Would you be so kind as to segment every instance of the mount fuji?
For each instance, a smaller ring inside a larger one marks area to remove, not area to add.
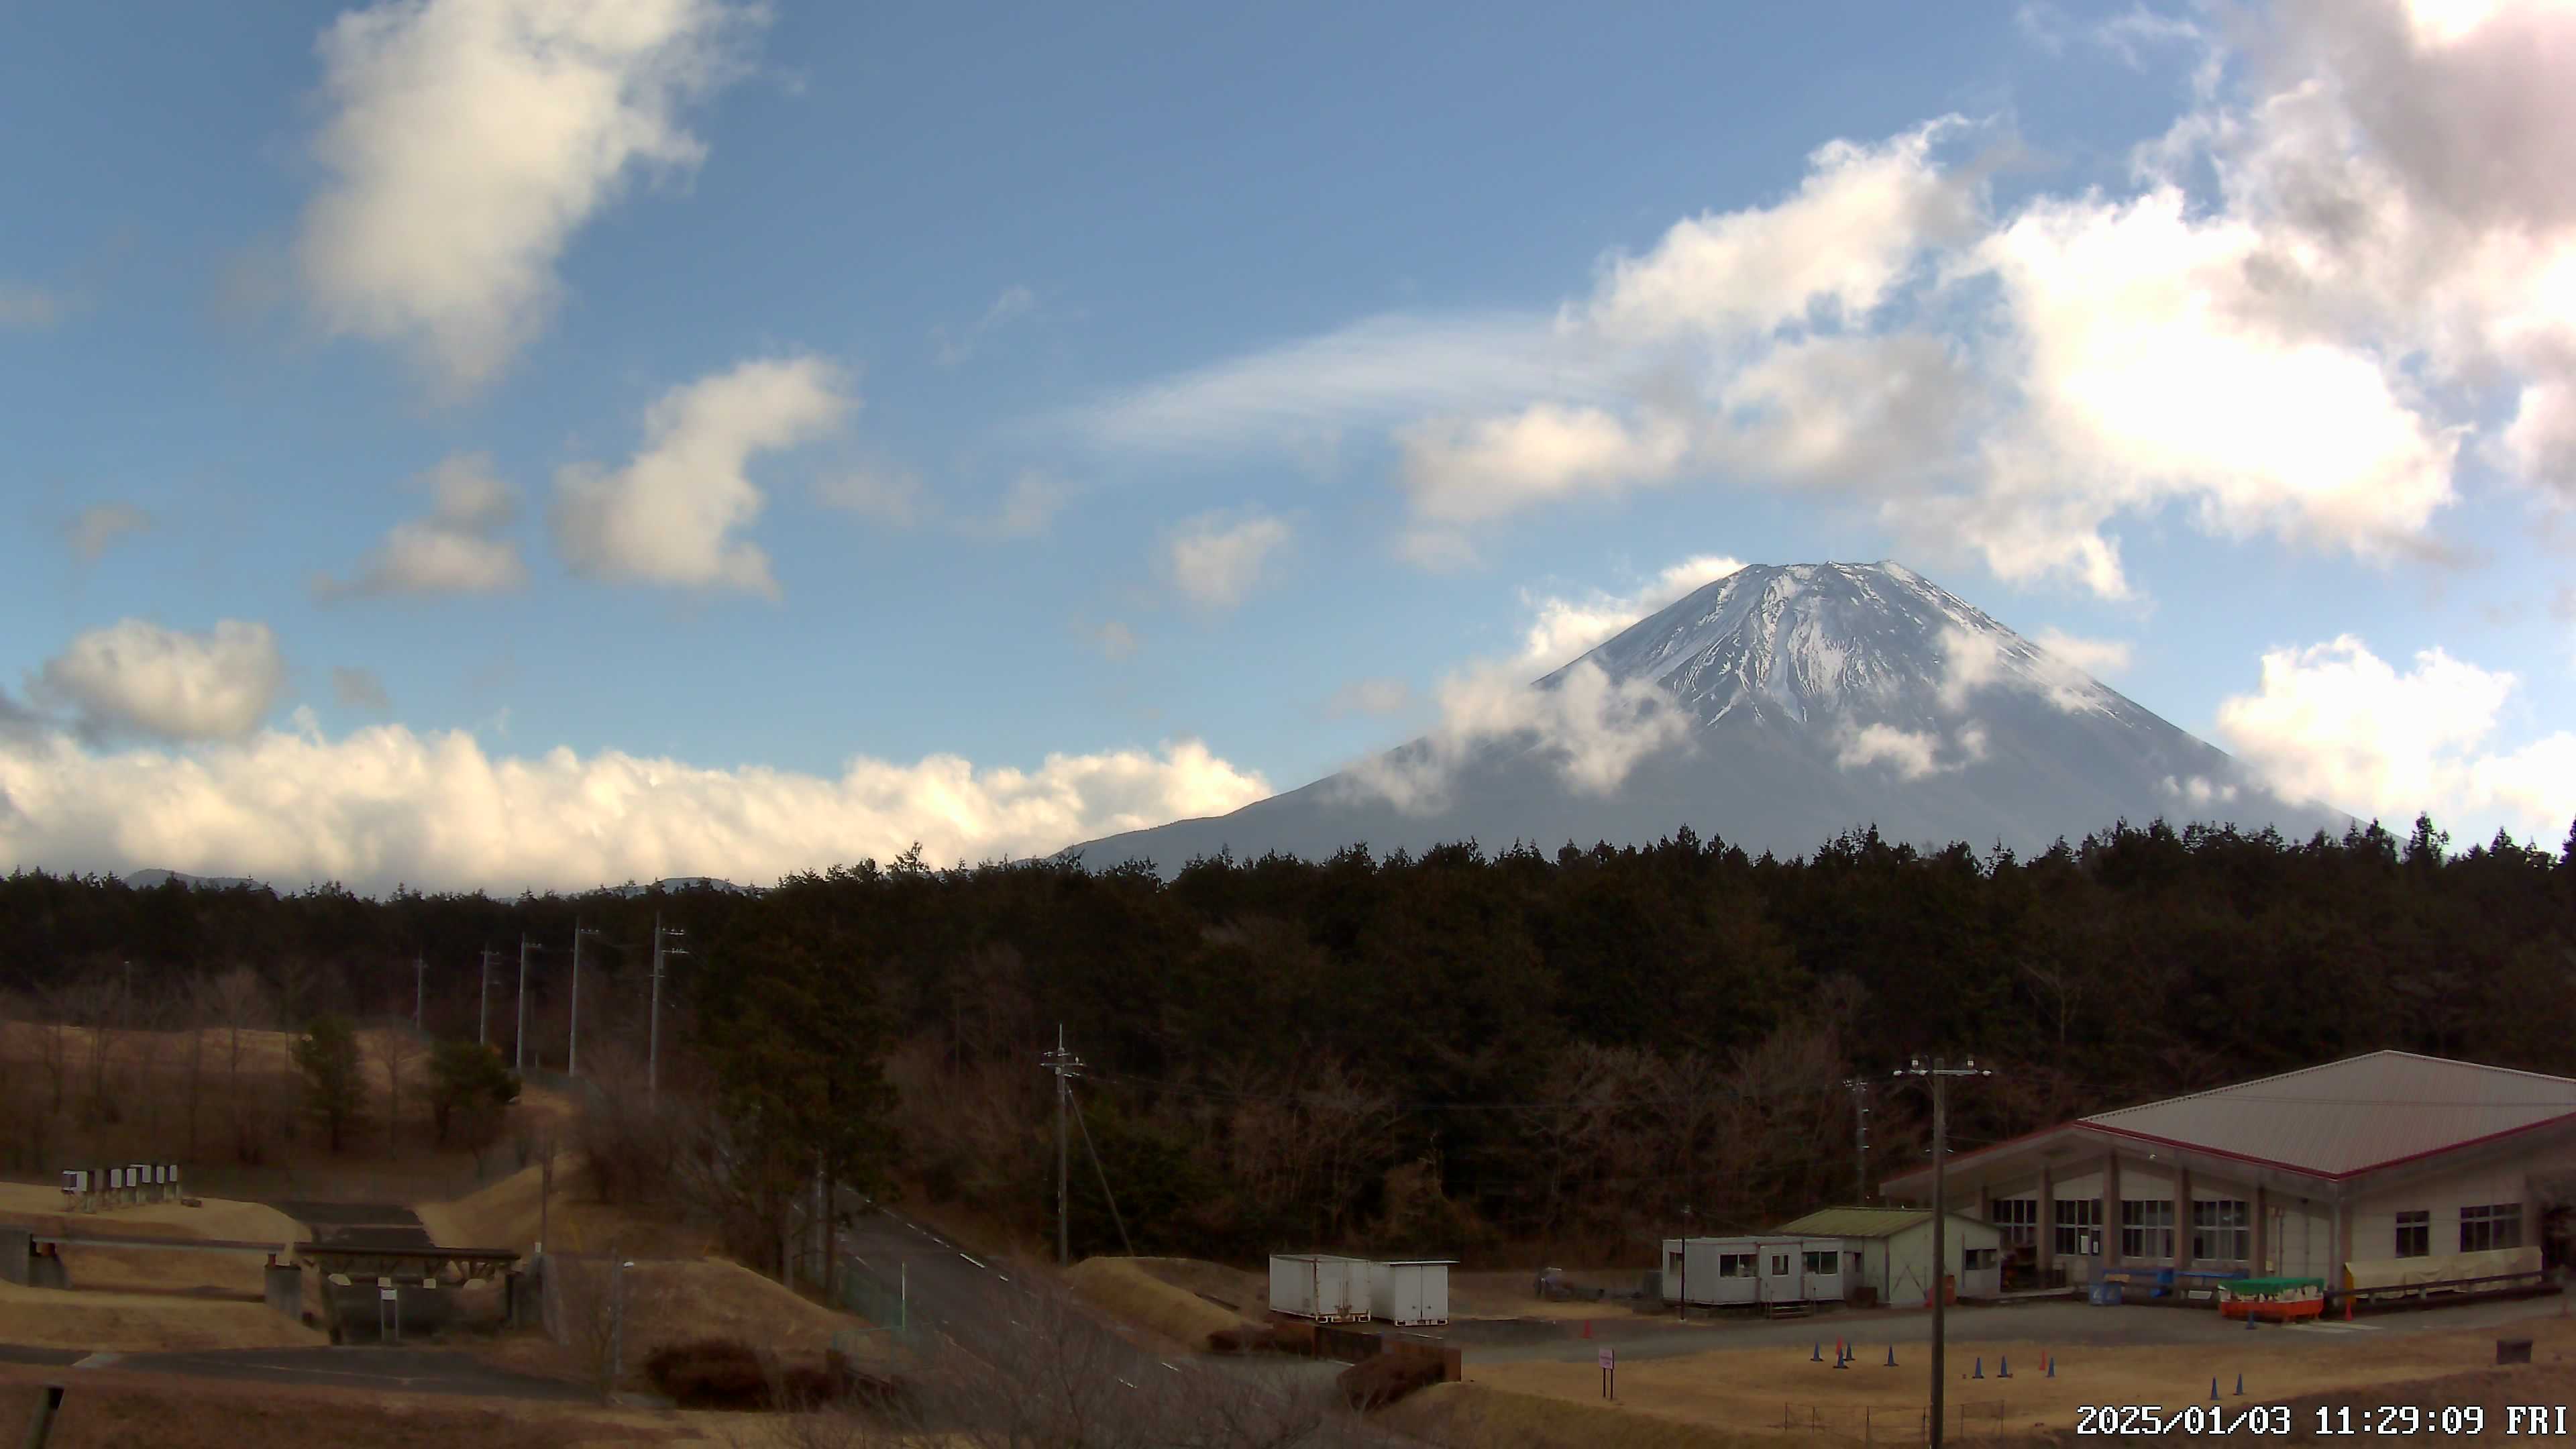
[[[2129,821],[2208,822],[2299,837],[2348,829],[2350,816],[2275,798],[2221,750],[2183,731],[1902,564],[1746,566],[1642,620],[1532,685],[1453,701],[1442,730],[1326,778],[1219,817],[1186,820],[1089,842],[1064,852],[1096,870],[1145,859],[1167,877],[1196,856],[1285,854],[1317,859],[1359,842],[1379,855],[1472,839],[1484,847],[1652,843],[1685,828],[1759,855],[1804,856],[1846,831],[1875,826],[1883,838],[1926,846],[2001,844],[2025,855]]]

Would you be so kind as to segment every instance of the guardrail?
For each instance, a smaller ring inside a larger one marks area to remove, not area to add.
[[[2390,1309],[2435,1306],[2437,1299],[2496,1298],[2564,1293],[2564,1284],[2543,1271],[2348,1289],[2330,1288],[2323,1293],[2330,1316],[2343,1304],[2374,1309]]]

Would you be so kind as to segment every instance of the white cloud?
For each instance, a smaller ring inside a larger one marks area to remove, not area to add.
[[[2402,674],[2349,634],[2322,645],[2266,652],[2258,692],[2230,697],[2220,705],[2217,726],[2221,738],[2281,795],[2385,820],[2409,820],[2424,811],[2447,823],[2504,824],[2527,837],[2554,839],[2576,813],[2576,735],[2560,730],[2506,753],[2492,747],[2501,712],[2518,684],[2513,674],[2487,671],[2433,648],[2416,654],[2413,669]]]
[[[413,483],[432,497],[430,516],[396,524],[346,582],[317,577],[315,595],[325,600],[350,596],[484,594],[511,591],[524,585],[528,574],[517,543],[496,535],[518,516],[515,491],[492,472],[488,456],[459,454],[444,460]]]
[[[1612,258],[1589,303],[1567,312],[1566,321],[1624,343],[1657,343],[1683,338],[1726,338],[1763,333],[1821,310],[1855,323],[1886,302],[1928,245],[1966,238],[1979,218],[1974,185],[1932,163],[1934,145],[1965,128],[1963,119],[1952,115],[1873,146],[1837,139],[1815,150],[1797,192],[1776,204],[1677,222],[1645,256]]]
[[[64,528],[64,537],[84,563],[94,562],[123,538],[152,529],[155,521],[148,512],[133,504],[118,501],[89,506],[73,517]]]
[[[91,734],[138,733],[174,740],[230,739],[252,732],[272,710],[285,686],[285,667],[272,630],[265,624],[225,619],[203,633],[176,630],[131,618],[76,636],[64,652],[44,665],[35,683],[40,693],[75,710],[84,731]]]
[[[1744,566],[1740,560],[1720,555],[1697,555],[1669,566],[1632,593],[1616,596],[1596,589],[1579,598],[1534,595],[1524,589],[1521,600],[1536,614],[1524,637],[1524,645],[1515,666],[1532,677],[1548,673],[1618,634],[1622,630],[1704,586],[1735,573]]]
[[[891,528],[906,529],[920,524],[933,509],[919,475],[910,469],[884,464],[871,464],[817,480],[812,489],[814,498],[824,505],[852,513]]]
[[[1597,407],[1566,407],[1548,402],[1502,417],[1433,419],[1407,427],[1396,435],[1403,454],[1403,478],[1417,516],[1442,524],[1475,522],[1517,512],[1534,504],[1580,492],[1613,492],[1639,484],[1665,481],[1689,457],[1691,441],[1686,429],[1672,419],[1649,415],[1632,423]]]
[[[969,529],[990,537],[1019,538],[1042,534],[1071,501],[1074,489],[1058,480],[1032,470],[1019,474],[1005,492],[993,516]]]
[[[945,369],[962,365],[989,335],[1034,309],[1036,300],[1035,292],[1023,285],[1013,285],[999,294],[977,321],[954,335],[945,326],[934,328],[931,335],[937,363]]]
[[[1601,388],[1609,381],[1604,362],[1578,339],[1562,336],[1543,315],[1491,313],[1448,317],[1383,316],[1370,318],[1337,331],[1198,369],[1116,396],[1069,419],[1098,443],[1156,451],[1227,451],[1329,436],[1352,424],[1389,424],[1413,417],[1483,408],[1501,399],[1549,397]]]
[[[615,5],[566,0],[398,0],[342,15],[316,42],[332,110],[314,151],[332,176],[306,210],[298,243],[302,274],[320,318],[335,332],[408,345],[444,388],[469,391],[500,375],[512,355],[541,331],[562,290],[555,266],[572,236],[638,173],[683,174],[702,161],[706,148],[681,124],[682,107],[730,78],[732,34],[766,12],[707,0],[639,0]]]
[[[732,535],[758,517],[766,499],[744,472],[751,456],[803,444],[833,428],[851,406],[840,369],[824,358],[802,356],[751,361],[664,394],[645,414],[645,448],[613,474],[588,463],[559,470],[551,520],[558,552],[574,572],[596,580],[749,592],[775,598],[780,594],[764,550]]]
[[[1998,133],[1948,117],[1885,139],[1822,146],[1785,199],[1679,222],[1640,255],[1613,259],[1541,340],[1518,318],[1386,319],[1202,370],[1125,399],[1103,437],[1263,449],[1290,427],[1383,426],[1401,451],[1398,480],[1412,506],[1397,551],[1445,567],[1473,557],[1473,528],[1578,498],[1694,481],[1851,495],[1914,546],[1964,547],[2004,580],[2068,579],[2107,597],[2128,592],[2119,532],[2143,519],[2376,560],[2449,556],[2439,533],[2471,450],[2564,502],[2576,502],[2576,174],[2557,156],[2576,127],[2576,5],[2527,0],[2434,9],[2393,0],[2284,0],[2274,24],[2228,30],[2138,7],[2085,24],[2083,39],[2132,60],[2188,46],[2193,100],[2120,188],[2037,196],[1997,212],[1983,182],[1988,163],[1952,154]],[[2053,8],[2030,6],[2024,24],[2054,40],[2078,34]]]
[[[2033,642],[2056,659],[2075,669],[2097,676],[2121,672],[2129,667],[2133,651],[2128,641],[2085,638],[2068,634],[2054,627],[2047,627],[2033,637]]]
[[[2180,780],[2172,776],[2166,776],[2159,784],[2166,793],[2187,801],[2194,806],[2204,806],[2214,802],[2221,803],[2233,801],[2240,792],[2240,787],[2233,783],[2214,782],[2205,777],[2195,776]]]
[[[0,281],[0,330],[41,331],[53,327],[69,309],[69,304],[61,294],[31,285]]]
[[[1530,747],[1551,762],[1562,778],[1577,790],[1598,795],[1611,794],[1638,764],[1659,751],[1686,745],[1691,721],[1652,680],[1613,682],[1596,664],[1580,661],[1549,688],[1530,687],[1511,664],[1473,666],[1452,674],[1436,690],[1440,719],[1418,747],[1399,755],[1373,754],[1348,768],[1341,789],[1384,799],[1408,813],[1435,813],[1446,808],[1458,770],[1485,748],[1498,744]]]
[[[1260,583],[1264,567],[1273,554],[1289,542],[1292,530],[1284,520],[1258,513],[1237,517],[1222,512],[1199,515],[1177,527],[1164,541],[1162,569],[1180,593],[1206,608],[1229,609],[1239,605]]]
[[[391,712],[392,702],[381,680],[372,670],[355,666],[331,666],[329,673],[335,699],[342,705],[382,713]]]
[[[1886,723],[1874,723],[1851,730],[1837,748],[1836,763],[1843,769],[1854,770],[1882,764],[1889,766],[1901,780],[1909,782],[1959,767],[1957,762],[1941,763],[1939,735],[1931,732],[1904,730]],[[1975,751],[1982,755],[1982,734]]]
[[[1233,810],[1271,793],[1266,782],[1185,739],[1147,750],[1049,756],[1036,770],[984,767],[944,754],[903,765],[858,757],[836,778],[755,768],[716,770],[611,751],[584,757],[562,748],[531,757],[495,757],[463,731],[423,735],[385,724],[329,740],[310,728],[184,752],[91,753],[61,735],[0,745],[0,793],[17,808],[0,814],[0,855],[72,868],[129,869],[149,865],[286,882],[332,877],[369,891],[403,881],[425,889],[570,890],[629,880],[702,873],[749,883],[865,857],[887,860],[918,839],[936,862],[1041,854],[1096,836]]]
[[[1413,706],[1413,690],[1408,682],[1396,678],[1373,678],[1354,681],[1337,690],[1327,703],[1327,712],[1335,716],[1401,714]]]

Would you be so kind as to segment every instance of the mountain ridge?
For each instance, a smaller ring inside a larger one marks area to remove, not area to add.
[[[1464,738],[1437,731],[1240,810],[1099,838],[1060,853],[1097,869],[1143,859],[1168,876],[1194,856],[1286,854],[1318,858],[1360,842],[1380,853],[1464,841],[1652,843],[1685,828],[1757,853],[1804,855],[1847,832],[1870,828],[1908,843],[2041,850],[2130,820],[2208,821],[2299,836],[2349,828],[2350,816],[2274,798],[2227,756],[1899,562],[1748,565],[1652,613],[1531,683],[1540,724]]]

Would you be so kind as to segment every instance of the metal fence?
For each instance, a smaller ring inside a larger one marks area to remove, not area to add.
[[[834,1306],[872,1325],[871,1329],[836,1332],[833,1346],[848,1352],[851,1340],[871,1335],[887,1335],[904,1347],[918,1347],[921,1331],[909,1307],[908,1276],[901,1276],[890,1286],[872,1273],[845,1261],[836,1266],[831,1300]]]

